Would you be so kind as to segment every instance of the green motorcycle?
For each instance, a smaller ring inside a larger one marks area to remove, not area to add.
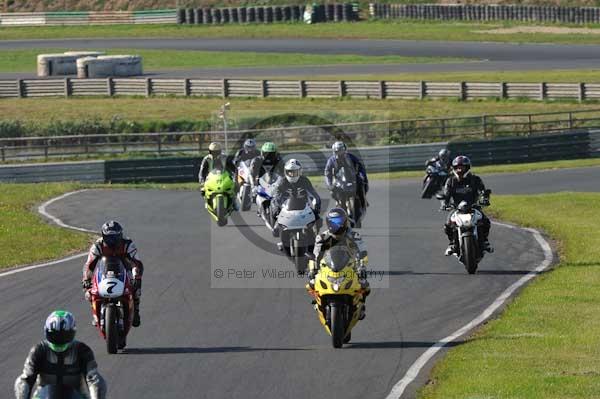
[[[210,172],[207,177],[204,184],[205,200],[205,206],[210,215],[216,222],[218,226],[225,226],[228,222],[228,217],[234,209],[235,189],[234,182],[230,174],[226,171],[215,169]]]

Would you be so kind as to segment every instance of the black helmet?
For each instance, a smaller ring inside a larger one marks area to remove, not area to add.
[[[328,229],[329,233],[338,238],[344,235],[348,228],[349,223],[347,214],[345,210],[341,208],[332,208],[328,213],[326,217],[326,222]]]
[[[441,149],[438,154],[439,159],[445,164],[448,164],[450,160],[451,154],[451,153],[448,149],[444,148],[445,149]]]
[[[452,165],[453,172],[459,181],[463,179],[470,174],[471,162],[469,158],[465,156],[461,155],[462,156],[458,156],[453,160]]]
[[[121,225],[117,222],[111,219],[102,226],[102,235],[103,241],[108,247],[113,249],[117,248],[119,244],[121,244],[123,237],[123,229]]]

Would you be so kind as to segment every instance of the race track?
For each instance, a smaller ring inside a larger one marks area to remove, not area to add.
[[[164,398],[168,397],[253,398],[308,397],[319,391],[318,397],[384,398],[417,357],[434,343],[470,321],[492,302],[502,291],[540,263],[545,256],[533,237],[527,232],[494,226],[490,237],[497,251],[483,260],[479,273],[470,277],[456,260],[442,256],[446,241],[441,229],[444,214],[437,212],[438,202],[418,200],[419,182],[414,179],[372,183],[371,206],[362,233],[370,249],[370,269],[386,271],[382,284],[389,283],[389,288],[374,289],[368,303],[368,317],[354,329],[352,343],[342,350],[334,350],[320,324],[299,279],[279,282],[287,288],[241,288],[273,283],[246,279],[212,279],[213,287],[222,284],[240,288],[211,288],[211,277],[216,269],[264,267],[291,271],[292,265],[268,246],[250,244],[247,237],[264,242],[274,242],[253,212],[246,213],[240,226],[217,228],[209,220],[197,192],[138,190],[84,191],[50,204],[48,212],[69,224],[95,230],[109,217],[121,221],[136,241],[146,265],[142,306],[142,326],[130,335],[127,353],[109,356],[90,320],[90,307],[82,298],[80,286],[82,258],[49,267],[0,277],[0,353],[1,382],[0,397],[10,397],[13,379],[18,375],[29,347],[41,338],[43,319],[55,307],[73,310],[79,323],[78,338],[91,345],[110,386],[109,398]],[[484,180],[495,193],[522,193],[569,190],[591,191],[600,188],[598,167],[517,175],[494,175]],[[431,361],[405,395],[410,398],[426,380]]]
[[[0,41],[0,51],[12,49],[53,49],[62,48],[75,50],[112,49],[160,49],[183,50],[261,52],[322,54],[352,54],[370,56],[395,55],[417,57],[452,57],[465,58],[465,62],[421,64],[352,65],[256,68],[228,68],[146,71],[147,75],[170,77],[199,77],[212,78],[235,77],[259,77],[370,74],[390,74],[406,72],[448,72],[505,70],[509,71],[551,69],[595,69],[600,61],[600,45],[513,44],[503,43],[416,41],[389,40],[279,39],[143,39],[122,38],[118,39],[60,39],[38,40],[10,40]],[[0,73],[2,79],[32,77],[31,73]]]

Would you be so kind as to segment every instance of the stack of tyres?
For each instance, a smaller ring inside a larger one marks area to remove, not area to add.
[[[238,10],[238,19],[239,23],[244,23],[248,22],[247,17],[247,8],[243,7],[239,7]]]

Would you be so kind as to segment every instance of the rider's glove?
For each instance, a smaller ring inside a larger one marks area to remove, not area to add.
[[[82,288],[86,290],[91,289],[92,285],[91,279],[86,279],[82,281]]]

